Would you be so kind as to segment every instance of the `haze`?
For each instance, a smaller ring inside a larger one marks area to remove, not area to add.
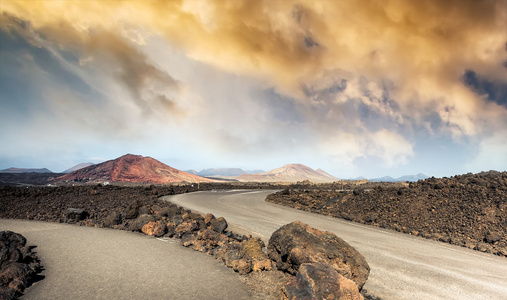
[[[438,177],[494,169],[500,171],[507,170],[507,5],[503,0],[467,1],[198,1],[23,1],[1,0],[0,8],[0,170],[10,167],[49,168],[56,173],[83,162],[100,162],[129,153],[150,156],[180,170],[231,167],[270,170],[289,163],[299,163],[322,169],[338,178],[393,176],[421,173]]]

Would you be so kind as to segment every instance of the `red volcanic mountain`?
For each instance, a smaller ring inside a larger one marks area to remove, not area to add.
[[[95,182],[103,181],[120,182],[152,183],[163,184],[186,181],[187,182],[208,182],[213,180],[201,177],[175,169],[156,160],[150,157],[145,157],[137,155],[127,154],[116,159],[93,165],[74,171],[66,175],[57,178],[58,181],[72,181]]]
[[[280,168],[274,169],[270,171],[262,173],[250,174],[243,174],[234,178],[243,181],[268,182],[294,182],[308,180],[312,182],[333,182],[339,180],[339,179],[327,173],[320,169],[316,171],[311,168],[301,164],[289,164]]]

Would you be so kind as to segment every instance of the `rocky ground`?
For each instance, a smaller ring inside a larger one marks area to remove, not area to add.
[[[0,218],[13,218],[65,223],[73,223],[80,226],[107,227],[116,229],[142,232],[148,235],[163,238],[179,239],[182,245],[212,256],[243,276],[245,283],[250,286],[255,299],[273,299],[288,298],[303,299],[305,295],[319,296],[314,293],[336,291],[336,299],[377,299],[363,291],[363,296],[359,292],[370,271],[364,272],[364,266],[354,266],[355,261],[361,262],[365,259],[352,259],[360,254],[341,244],[346,254],[340,255],[335,243],[331,250],[328,240],[338,238],[320,234],[315,237],[307,237],[312,242],[299,240],[288,244],[297,250],[283,249],[276,245],[287,244],[286,239],[290,239],[294,232],[311,232],[302,235],[309,235],[320,232],[303,224],[294,224],[292,230],[286,229],[270,240],[268,247],[258,238],[236,234],[227,230],[227,221],[209,214],[204,216],[167,202],[158,200],[159,196],[194,191],[197,187],[191,185],[171,186],[138,186],[94,185],[92,186],[32,187],[20,187],[6,186],[0,187]],[[325,250],[333,251],[334,260],[328,261],[319,258],[326,257]],[[322,245],[310,250],[300,244]],[[331,278],[325,282],[326,286],[319,286],[320,278]],[[362,270],[360,281],[357,282],[358,268]],[[292,260],[285,260],[291,252],[293,256]],[[318,259],[303,259],[307,256]],[[302,265],[302,272],[297,272]],[[278,251],[289,251],[284,254]]]
[[[7,299],[5,300],[15,299],[22,294],[25,288],[35,281],[42,279],[39,274],[42,269],[40,262],[34,252],[32,251],[33,247],[27,245],[27,240],[20,234],[9,231],[0,231],[0,299]]]
[[[369,185],[358,185],[351,191],[288,189],[268,196],[267,201],[305,210],[337,217],[357,222],[394,230],[502,256],[507,256],[507,172],[490,171],[477,174],[460,175],[449,178],[431,178],[410,183],[385,184],[381,186]]]

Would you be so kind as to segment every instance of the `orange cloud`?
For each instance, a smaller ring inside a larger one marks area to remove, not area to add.
[[[193,59],[229,72],[255,77],[269,87],[273,86],[277,92],[294,98],[303,108],[304,114],[325,136],[336,130],[354,133],[363,132],[371,136],[378,153],[386,153],[387,160],[392,160],[391,152],[408,158],[413,151],[401,135],[392,133],[394,127],[385,131],[369,128],[360,120],[352,125],[343,124],[346,117],[342,111],[344,103],[357,102],[354,107],[365,105],[396,124],[416,123],[421,126],[427,126],[429,116],[439,115],[443,129],[456,138],[473,135],[505,125],[507,110],[503,107],[490,103],[464,85],[462,78],[466,70],[473,70],[488,80],[507,84],[506,47],[507,2],[502,0],[406,1],[402,0],[328,1],[296,0],[292,1],[248,0],[211,1],[18,1],[7,0],[1,3],[0,10],[30,21],[33,27],[46,33],[48,38],[88,55],[105,51],[111,54],[111,60],[123,70],[117,77],[136,93],[139,82],[169,82],[177,87],[177,82],[145,59],[139,51],[129,47],[125,40],[132,40],[132,30],[163,36]],[[393,152],[382,140],[395,140],[404,153]],[[328,93],[334,88],[339,87],[343,79],[349,84],[338,93]],[[139,57],[138,63],[131,64],[130,57]],[[383,99],[383,89],[388,91],[389,99]]]

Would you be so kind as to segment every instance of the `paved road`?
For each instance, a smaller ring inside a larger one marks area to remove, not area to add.
[[[231,224],[231,229],[244,233],[250,232],[267,242],[271,234],[282,225],[299,220],[319,229],[331,231],[349,243],[365,256],[372,269],[365,288],[374,295],[389,299],[507,299],[507,259],[459,247],[382,229],[297,210],[263,201],[270,191],[226,191],[216,192],[210,191],[163,197],[164,199],[202,213],[211,212],[217,217],[222,216]]]
[[[82,227],[72,225],[29,221],[0,219],[0,230],[10,230],[26,236],[29,245],[37,245],[36,252],[46,270],[42,273],[46,277],[26,290],[26,294],[21,299],[153,299],[250,299],[247,289],[238,275],[211,257],[181,246],[175,241],[164,242],[141,234],[117,230]]]

